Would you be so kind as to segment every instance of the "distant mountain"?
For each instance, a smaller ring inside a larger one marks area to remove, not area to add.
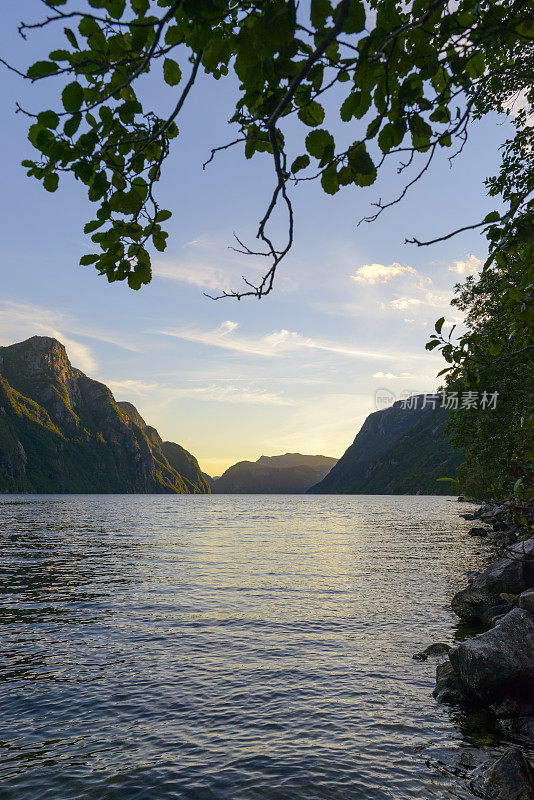
[[[245,461],[237,463],[225,471],[222,476],[211,481],[212,492],[218,494],[290,494],[303,493],[309,488],[323,478],[336,463],[337,459],[319,455],[304,455],[296,453],[289,453],[284,455],[268,457],[263,455],[255,462]]]
[[[404,409],[399,400],[389,408],[375,412],[368,416],[353,443],[325,478],[309,489],[310,494],[451,494],[451,483],[439,482],[437,478],[455,478],[457,468],[463,459],[463,453],[451,446],[445,430],[449,413],[440,407],[432,408],[428,403],[424,409],[421,396],[416,409]]]
[[[0,492],[60,493],[189,493],[210,491],[195,458],[177,444],[162,441],[155,429],[148,426],[131,403],[117,403],[108,387],[89,378],[71,365],[64,346],[54,338],[36,336],[23,342],[0,348]]]

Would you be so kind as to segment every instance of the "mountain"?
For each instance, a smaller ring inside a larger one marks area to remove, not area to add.
[[[324,479],[307,491],[314,494],[451,494],[451,485],[447,482],[439,482],[438,478],[455,478],[457,468],[463,459],[463,452],[452,448],[446,433],[448,410],[439,407],[433,408],[428,403],[424,409],[421,395],[415,409],[402,408],[402,401],[395,402],[391,407],[375,412],[368,416],[352,444]]]
[[[288,453],[280,456],[262,456],[255,462],[246,461],[240,462],[227,469],[220,478],[212,479],[211,485],[213,494],[288,494],[303,493],[325,476],[338,459],[319,455],[304,455],[296,453]]]
[[[155,429],[148,426],[131,403],[118,404],[106,385],[89,378],[71,365],[64,346],[54,338],[35,336],[23,342],[0,348],[0,492],[60,493],[193,493],[210,491],[195,458],[178,445],[162,441]]]

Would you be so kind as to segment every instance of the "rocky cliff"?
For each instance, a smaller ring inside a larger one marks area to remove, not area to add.
[[[239,462],[226,470],[220,478],[212,480],[212,492],[219,494],[292,494],[303,493],[310,487],[323,478],[335,464],[338,459],[320,455],[305,455],[297,453],[288,453],[280,456],[262,456],[255,462],[245,461]]]
[[[463,459],[463,454],[451,446],[446,434],[448,412],[440,407],[424,406],[421,397],[415,409],[403,408],[400,400],[388,408],[373,413],[367,418],[352,444],[324,479],[310,489],[308,493],[323,494],[451,494],[451,485],[438,479],[455,477],[457,468]]]
[[[209,492],[208,487],[193,456],[175,444],[184,456],[174,464],[184,463],[184,474],[165,456],[162,441],[155,430],[148,428],[132,404],[118,405],[108,387],[88,377],[71,365],[64,346],[54,338],[36,336],[23,342],[0,348],[0,491],[43,493],[176,493]]]

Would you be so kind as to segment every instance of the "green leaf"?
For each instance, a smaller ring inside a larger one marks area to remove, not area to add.
[[[54,192],[58,189],[59,177],[56,173],[50,173],[44,177],[43,184],[44,188],[49,192]]]
[[[327,19],[332,16],[333,10],[330,0],[311,0],[310,17],[313,27],[317,29],[324,28]]]
[[[76,37],[73,31],[65,26],[64,31],[65,35],[67,38],[69,42],[75,49],[79,49],[79,45],[77,41]]]
[[[315,127],[319,125],[324,121],[325,113],[323,107],[318,103],[312,100],[312,102],[300,109],[298,113],[299,119],[306,125],[310,127]]]
[[[348,160],[350,165],[357,174],[362,175],[371,175],[375,170],[375,168],[372,160],[368,153],[364,144],[358,144],[352,146],[348,152]]]
[[[59,117],[54,111],[50,110],[46,110],[38,114],[38,123],[42,126],[47,128],[54,129],[58,127],[59,121]]]
[[[100,255],[96,254],[89,254],[81,257],[79,262],[81,266],[90,265],[95,263],[100,259]]]
[[[441,343],[437,340],[432,340],[434,341],[427,342],[425,345],[425,349],[430,351],[431,350],[432,350],[440,344]]]
[[[106,220],[101,220],[97,219],[90,222],[85,225],[83,230],[85,234],[91,233],[99,228],[104,224]]]
[[[293,174],[298,172],[308,167],[310,163],[310,159],[308,155],[304,154],[305,155],[298,156],[293,162],[291,167],[291,171]]]
[[[327,131],[323,129],[316,129],[309,133],[306,138],[306,148],[309,154],[320,160],[322,159],[325,154],[329,154],[333,155],[335,144],[332,135]]]
[[[361,32],[365,28],[366,16],[364,4],[359,0],[352,0],[349,6],[349,11],[346,22],[343,27],[343,33],[353,34]]]
[[[476,79],[480,77],[484,74],[485,66],[485,58],[483,50],[478,50],[475,54],[469,57],[466,63],[465,67],[468,74],[471,78]]]
[[[179,84],[182,75],[181,70],[177,62],[167,57],[164,61],[163,71],[164,73],[164,80],[168,85],[173,86]]]
[[[500,220],[500,215],[497,211],[493,211],[493,212],[488,213],[484,219],[484,222],[496,222]]]
[[[438,334],[440,334],[445,321],[445,317],[441,317],[436,321],[435,325],[435,329]]]
[[[342,121],[349,122],[353,117],[360,119],[366,114],[370,107],[372,99],[370,92],[363,92],[359,90],[355,90],[345,99],[340,108],[340,116]]]
[[[336,194],[339,189],[339,183],[336,169],[336,165],[331,165],[321,174],[321,184],[323,189],[327,194],[332,195]]]
[[[158,231],[153,234],[152,238],[154,246],[158,251],[163,252],[166,248],[167,244],[166,240],[168,235],[166,232]]]
[[[168,210],[163,210],[163,209],[159,211],[158,212],[155,218],[155,221],[159,223],[167,220],[172,217],[172,212]]]
[[[66,136],[71,137],[75,134],[79,127],[82,118],[80,113],[76,113],[65,121],[63,128],[64,132]]]
[[[58,65],[49,61],[38,61],[29,67],[26,74],[28,78],[35,80],[56,73],[58,70]]]
[[[63,106],[67,112],[72,113],[79,111],[83,103],[84,97],[83,87],[77,82],[72,82],[63,89],[62,98]]]

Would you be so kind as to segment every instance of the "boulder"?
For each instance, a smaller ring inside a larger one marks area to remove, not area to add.
[[[529,761],[518,748],[513,748],[508,751],[481,774],[480,788],[489,800],[534,800],[534,771]]]
[[[533,614],[534,614],[534,589],[529,589],[521,594],[518,599],[519,607]]]
[[[467,588],[457,593],[454,597],[451,604],[453,610],[458,616],[467,621],[481,621],[488,625],[492,618],[509,610],[509,605],[502,600],[500,593],[519,594],[534,587],[534,537],[524,541],[517,542],[508,548],[504,556],[493,563],[483,572],[472,580]]]
[[[534,615],[520,608],[515,608],[498,621],[494,628],[465,641],[450,651],[449,658],[464,694],[474,700],[495,702],[504,697],[512,697],[529,702],[534,692]]]
[[[433,696],[438,702],[454,704],[459,704],[462,699],[462,693],[458,677],[450,661],[446,661],[438,665],[436,671],[436,686],[433,692]]]

